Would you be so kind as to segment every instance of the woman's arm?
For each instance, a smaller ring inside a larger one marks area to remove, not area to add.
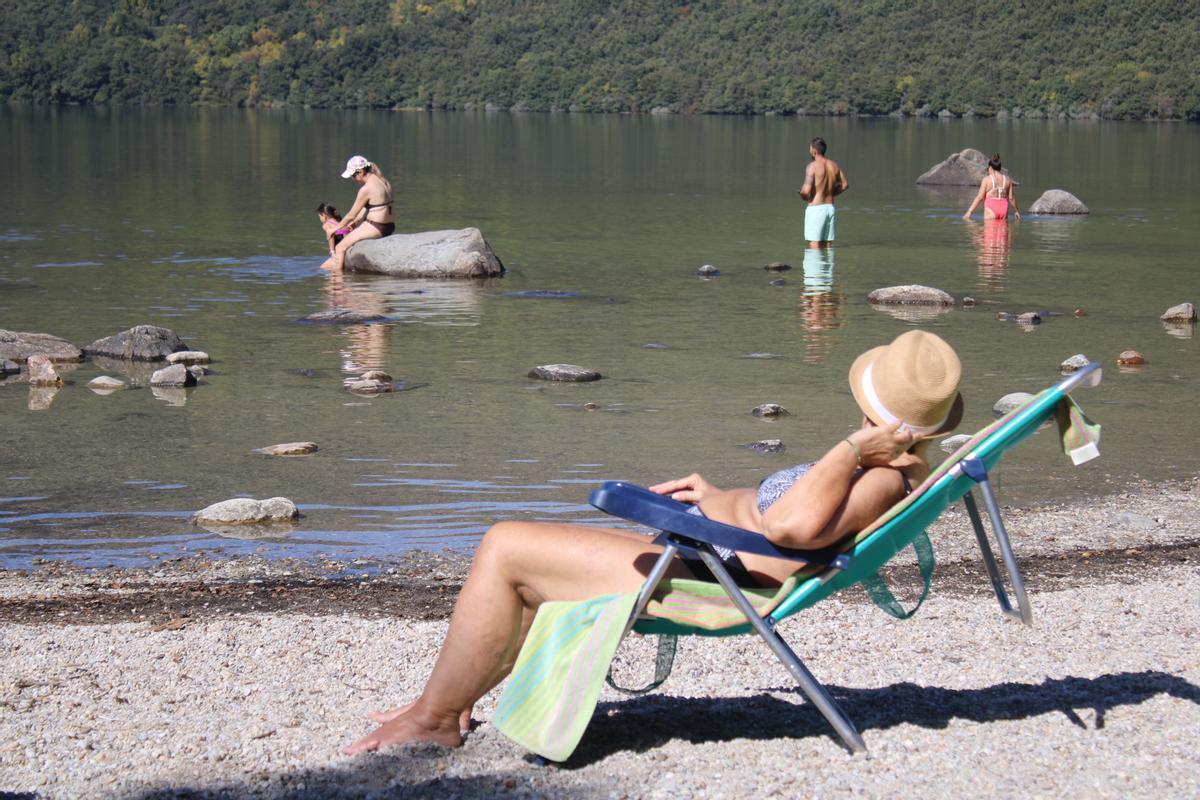
[[[912,444],[912,433],[898,431],[898,423],[892,426],[863,428],[834,446],[774,504],[762,516],[763,534],[779,546],[803,549],[817,549],[834,544],[845,536],[866,527],[903,495],[903,484],[899,470],[886,467]],[[860,465],[864,471],[855,479],[855,472]]]
[[[976,208],[984,199],[986,195],[987,189],[985,184],[982,181],[978,192],[971,204],[963,216],[964,219],[969,219]]]
[[[1010,180],[1008,184],[1008,197],[1009,201],[1012,206],[1014,214],[1017,219],[1021,219],[1021,215],[1018,207],[1015,195],[1015,189],[1012,181]]]
[[[354,203],[351,208],[342,218],[340,228],[353,227],[359,223],[359,216],[363,216],[365,205],[368,199],[367,194],[367,187],[364,185],[358,192]]]

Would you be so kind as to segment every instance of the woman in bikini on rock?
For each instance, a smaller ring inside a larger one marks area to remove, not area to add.
[[[348,161],[341,177],[351,179],[360,185],[354,204],[341,221],[341,229],[351,228],[336,245],[330,258],[321,265],[323,269],[340,271],[343,267],[345,254],[352,245],[359,241],[387,236],[394,232],[393,203],[392,187],[376,165],[360,155],[354,155]]]
[[[817,461],[775,473],[756,488],[720,490],[696,474],[650,487],[653,491],[693,505],[697,514],[758,532],[777,545],[803,549],[825,548],[866,527],[930,474],[927,451],[931,438],[950,432],[961,419],[960,362],[952,347],[934,334],[915,329],[861,355],[850,368],[850,388],[863,419],[860,427],[828,449]],[[352,754],[410,741],[427,741],[449,746],[460,746],[475,702],[508,676],[540,603],[556,600],[582,600],[613,593],[637,591],[661,550],[650,537],[627,529],[507,520],[492,526],[477,549],[472,567],[458,597],[443,646],[423,692],[412,704],[369,715],[380,727],[343,750]],[[744,586],[777,586],[798,568],[795,562],[729,551],[721,557],[734,579]],[[678,560],[667,575],[712,579],[702,561]]]
[[[1007,219],[1010,208],[1018,221],[1021,217],[1016,201],[1012,179],[1003,172],[999,153],[993,155],[988,164],[987,173],[982,180],[977,195],[962,218],[969,219],[976,208],[981,202],[984,204],[983,219]]]

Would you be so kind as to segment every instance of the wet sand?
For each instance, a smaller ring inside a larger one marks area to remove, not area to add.
[[[871,751],[868,757],[846,755],[821,716],[798,696],[782,668],[755,639],[682,640],[673,677],[655,694],[627,699],[608,690],[577,753],[564,765],[541,765],[487,724],[496,693],[479,703],[473,732],[458,751],[419,745],[347,759],[336,749],[371,728],[366,711],[415,696],[432,664],[467,563],[461,557],[415,554],[394,562],[352,562],[183,559],[144,569],[83,570],[60,564],[0,576],[0,796],[75,797],[713,797],[838,795],[959,797],[969,792],[1026,796],[1182,796],[1200,789],[1200,656],[1194,640],[1200,614],[1194,588],[1200,567],[1200,481],[1138,485],[1099,500],[1005,511],[1034,605],[1033,629],[1000,618],[962,509],[952,509],[931,530],[939,561],[930,600],[912,620],[899,623],[875,609],[857,587],[782,623],[781,631],[858,724]],[[634,638],[619,654],[618,671],[632,684],[651,669],[653,642]],[[886,575],[903,600],[915,596],[915,572],[901,557]]]

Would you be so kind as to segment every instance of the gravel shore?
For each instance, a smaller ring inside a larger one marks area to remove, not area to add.
[[[432,665],[466,561],[419,554],[391,564],[183,560],[144,570],[84,571],[60,565],[0,574],[0,798],[23,797],[630,797],[860,796],[1177,797],[1200,793],[1200,650],[1194,641],[1200,614],[1195,588],[1200,556],[1200,481],[1166,484],[1140,484],[1100,500],[1009,511],[1010,531],[1031,590],[1035,619],[1032,629],[1001,618],[980,565],[963,511],[949,513],[931,530],[940,562],[930,599],[913,620],[899,623],[877,610],[854,588],[781,624],[781,631],[854,719],[870,748],[869,756],[848,756],[822,717],[797,694],[782,667],[755,638],[681,640],[674,674],[658,692],[630,700],[607,690],[582,744],[566,765],[541,765],[488,724],[496,693],[480,701],[475,728],[461,750],[416,746],[348,759],[337,748],[372,728],[366,711],[414,697]],[[632,684],[651,669],[653,641],[633,640],[619,654],[620,673]],[[887,576],[911,597],[912,571],[901,562]]]

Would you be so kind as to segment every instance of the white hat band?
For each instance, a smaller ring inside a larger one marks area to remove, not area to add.
[[[936,432],[943,426],[948,418],[948,414],[935,424],[927,426],[918,426],[902,421],[886,408],[876,393],[871,377],[874,364],[868,364],[862,375],[861,386],[865,397],[871,407],[885,423],[890,424],[901,422],[899,430],[908,431],[916,435],[924,435]]]

